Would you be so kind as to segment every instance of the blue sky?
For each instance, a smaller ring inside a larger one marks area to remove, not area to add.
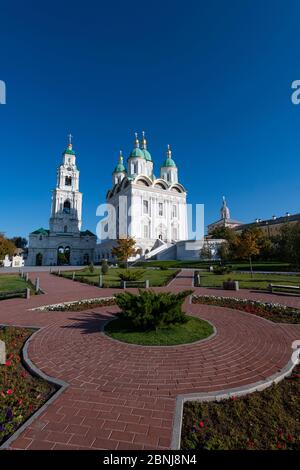
[[[48,227],[52,189],[56,182],[56,171],[70,131],[73,135],[81,177],[80,188],[83,193],[83,226],[95,231],[97,221],[96,206],[104,201],[106,192],[111,184],[111,174],[120,148],[127,157],[132,147],[134,131],[146,131],[149,148],[156,166],[156,175],[165,156],[166,144],[171,144],[181,181],[188,190],[188,203],[205,203],[205,223],[218,219],[222,195],[226,194],[232,217],[246,222],[282,214],[299,212],[300,136],[300,106],[291,104],[291,82],[300,78],[299,18],[300,6],[298,1],[255,0],[169,1],[126,1],[44,2],[19,0],[13,3],[0,1],[1,13],[0,43],[1,47],[0,77],[7,85],[7,105],[0,105],[0,147],[1,169],[0,202],[0,228],[7,236],[24,235],[41,226]]]

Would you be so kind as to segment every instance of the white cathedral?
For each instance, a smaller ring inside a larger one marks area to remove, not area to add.
[[[127,160],[126,168],[121,151],[116,166],[112,174],[112,186],[106,193],[106,208],[108,215],[100,223],[101,233],[98,237],[101,242],[97,244],[97,236],[89,230],[81,231],[82,219],[82,194],[79,190],[79,171],[76,165],[76,158],[70,135],[68,145],[62,156],[62,162],[57,171],[57,183],[52,195],[52,206],[48,229],[41,228],[30,233],[27,265],[85,265],[91,263],[100,263],[104,258],[114,262],[111,251],[118,238],[132,237],[136,240],[137,258],[148,259],[199,259],[199,254],[204,242],[210,244],[214,254],[218,240],[188,240],[187,206],[186,201],[187,191],[178,179],[178,169],[168,144],[165,160],[161,163],[159,176],[155,176],[152,158],[147,146],[147,142],[143,131],[141,143],[135,133],[134,146]]]

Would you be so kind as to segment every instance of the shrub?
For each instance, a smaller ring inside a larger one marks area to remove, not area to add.
[[[93,273],[94,271],[94,266],[92,262],[89,264],[89,269],[90,273]]]
[[[161,270],[168,270],[169,269],[168,266],[164,265],[160,265],[159,268]]]
[[[187,296],[192,294],[193,291],[189,290],[183,291],[177,294],[167,293],[156,293],[152,291],[142,291],[140,290],[138,295],[126,292],[121,294],[116,294],[116,302],[121,310],[120,316],[128,320],[136,327],[142,327],[146,329],[152,329],[177,323],[184,323],[188,320],[181,308],[184,301]]]
[[[229,266],[215,266],[213,272],[215,274],[220,275],[227,274],[231,272],[231,267]]]
[[[123,281],[135,281],[141,279],[145,272],[144,270],[131,270],[127,269],[119,274],[119,278]]]
[[[108,265],[107,260],[103,260],[101,266],[101,271],[103,275],[107,274],[107,273],[109,269]]]

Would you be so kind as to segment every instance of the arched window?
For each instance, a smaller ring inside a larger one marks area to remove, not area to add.
[[[65,225],[64,228],[64,233],[67,233],[67,225]]]
[[[69,214],[70,213],[71,205],[70,201],[68,200],[67,199],[64,203],[63,208],[63,212],[67,214]]]
[[[65,185],[67,186],[71,186],[72,184],[72,177],[68,176],[66,176],[65,179]]]

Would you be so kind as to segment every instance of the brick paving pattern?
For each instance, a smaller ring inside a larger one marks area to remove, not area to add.
[[[28,351],[31,361],[41,370],[48,375],[65,381],[70,385],[41,415],[34,420],[10,446],[13,449],[170,449],[176,395],[181,394],[222,390],[254,383],[270,376],[285,366],[291,357],[291,342],[300,338],[300,325],[282,325],[269,322],[264,319],[232,309],[185,303],[186,312],[208,320],[216,326],[217,334],[207,341],[186,345],[166,347],[147,347],[123,344],[106,337],[101,331],[104,322],[116,313],[117,307],[101,307],[82,312],[34,312],[27,309],[42,305],[85,298],[112,296],[114,289],[100,289],[43,273],[39,273],[41,285],[46,295],[34,296],[30,300],[14,299],[0,302],[0,323],[15,325],[43,327],[32,340]],[[288,305],[300,307],[300,298],[295,296],[285,296],[256,293],[245,290],[234,292],[211,289],[195,288],[195,293],[235,296],[282,303]],[[158,290],[178,291],[191,288],[193,271],[183,270],[169,286]]]

